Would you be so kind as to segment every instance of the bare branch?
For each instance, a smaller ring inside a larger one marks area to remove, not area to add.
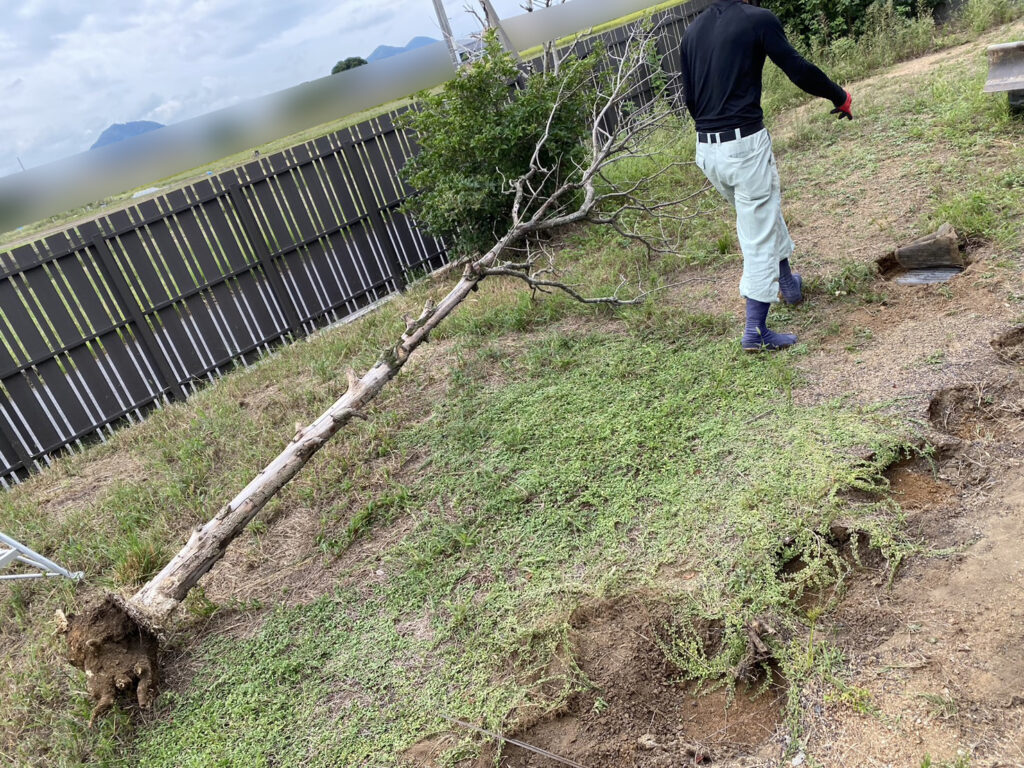
[[[587,297],[582,294],[573,286],[559,281],[539,279],[533,275],[523,271],[498,267],[483,270],[481,274],[485,276],[501,276],[512,277],[523,281],[535,291],[547,293],[557,290],[570,296],[577,301],[584,304],[602,304],[614,306],[633,306],[644,303],[649,292],[640,290],[632,299],[624,299],[619,296],[619,292],[624,288],[627,282],[623,276],[613,295],[598,297]]]

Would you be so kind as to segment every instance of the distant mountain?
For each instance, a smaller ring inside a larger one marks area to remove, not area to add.
[[[150,121],[133,121],[124,124],[116,123],[105,129],[90,149],[96,149],[141,134],[164,127],[161,123]]]
[[[383,59],[422,47],[439,41],[430,37],[418,36],[411,39],[405,47],[398,47],[382,45],[377,47],[366,59],[368,63]]]

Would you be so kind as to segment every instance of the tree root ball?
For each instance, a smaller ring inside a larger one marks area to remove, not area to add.
[[[159,642],[154,631],[130,615],[121,601],[108,594],[103,601],[85,609],[81,614],[70,614],[60,624],[59,631],[67,636],[67,657],[70,663],[84,671],[87,678],[87,690],[95,705],[90,718],[90,727],[100,715],[112,707],[118,693],[130,693],[134,689],[139,706],[148,709],[155,698],[159,672],[157,657]]]

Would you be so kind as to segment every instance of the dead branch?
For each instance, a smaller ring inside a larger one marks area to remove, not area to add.
[[[627,283],[624,279],[612,295],[588,299],[580,289],[558,280],[552,257],[540,243],[544,234],[574,223],[600,222],[642,240],[653,239],[622,221],[626,214],[664,222],[674,207],[700,193],[687,194],[677,201],[657,201],[645,197],[647,186],[633,181],[618,184],[608,170],[625,159],[649,157],[644,145],[670,111],[662,99],[625,108],[650,73],[646,57],[650,35],[636,32],[621,55],[611,60],[611,72],[597,92],[592,105],[593,128],[586,140],[586,160],[569,169],[543,167],[541,148],[548,141],[552,120],[540,134],[528,169],[518,178],[507,180],[513,223],[485,254],[465,263],[461,278],[438,303],[428,302],[417,317],[407,317],[401,336],[362,377],[349,370],[346,393],[308,426],[299,425],[283,450],[205,524],[196,527],[186,544],[159,573],[127,600],[114,596],[79,616],[68,616],[66,635],[75,642],[69,659],[101,682],[89,688],[96,703],[94,718],[111,705],[116,691],[140,686],[137,699],[145,707],[151,700],[159,670],[139,658],[155,659],[156,640],[178,606],[261,509],[265,506],[339,430],[361,415],[388,382],[398,374],[414,352],[487,276],[510,276],[524,281],[535,291],[561,290],[581,302],[623,306],[641,303],[649,293],[640,285],[628,299],[619,295]],[[145,639],[142,656],[123,653],[128,641],[138,644],[137,638]],[[542,196],[543,179],[558,178],[556,191]],[[553,111],[570,95],[566,92],[557,99]],[[688,217],[672,214],[677,223]],[[121,669],[126,658],[132,666]]]

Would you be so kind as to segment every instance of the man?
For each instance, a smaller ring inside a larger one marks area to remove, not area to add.
[[[736,208],[737,234],[745,263],[739,291],[746,300],[746,323],[741,342],[744,351],[780,350],[796,343],[796,335],[772,332],[767,326],[768,310],[781,294],[783,302],[795,304],[802,300],[802,279],[788,265],[794,246],[781,212],[780,184],[770,138],[764,126],[761,101],[763,65],[767,56],[803,91],[833,101],[837,117],[852,119],[851,96],[792,48],[777,17],[754,0],[717,0],[688,27],[680,46],[684,94],[687,108],[697,125],[697,164],[720,193]]]

